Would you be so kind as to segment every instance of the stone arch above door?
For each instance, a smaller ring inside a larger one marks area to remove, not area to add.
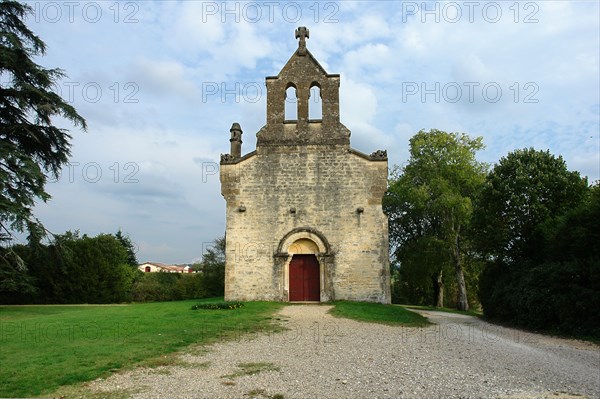
[[[277,251],[280,254],[284,254],[303,253],[298,251],[306,250],[306,253],[318,254],[330,254],[331,250],[329,244],[322,234],[314,229],[310,228],[298,228],[291,231],[284,236],[280,242]]]
[[[289,245],[287,252],[294,255],[317,254],[321,252],[317,244],[313,240],[306,238],[300,238],[295,241]]]

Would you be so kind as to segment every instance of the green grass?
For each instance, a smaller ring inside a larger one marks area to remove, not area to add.
[[[483,315],[482,311],[476,310],[463,311],[459,310],[450,308],[440,308],[432,306],[407,305],[406,305],[396,305],[409,309],[425,310],[432,311],[438,311],[443,312],[460,314],[473,316],[475,317],[479,317]]]
[[[430,324],[426,318],[414,312],[408,310],[396,305],[386,305],[375,303],[340,301],[336,301],[331,303],[336,306],[329,313],[336,317],[342,317],[360,321],[377,323],[391,325],[396,325],[416,327],[426,326]]]
[[[241,376],[258,374],[263,371],[280,371],[280,368],[272,363],[266,362],[261,362],[257,363],[242,363],[238,364],[239,371],[235,372],[235,373],[222,376],[222,378],[234,379]]]
[[[30,397],[51,393],[61,386],[70,385],[106,376],[114,371],[139,365],[156,366],[168,364],[176,360],[172,353],[191,344],[204,344],[223,339],[234,339],[244,332],[276,329],[272,322],[272,314],[281,308],[282,304],[270,302],[248,302],[243,308],[230,310],[192,311],[190,306],[197,304],[198,300],[187,301],[106,306],[0,306],[0,397]]]

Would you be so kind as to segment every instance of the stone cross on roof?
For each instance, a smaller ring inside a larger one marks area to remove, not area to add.
[[[299,49],[298,54],[302,56],[306,54],[306,39],[309,38],[309,31],[310,30],[305,27],[300,27],[295,30],[295,38],[298,39],[299,37]]]

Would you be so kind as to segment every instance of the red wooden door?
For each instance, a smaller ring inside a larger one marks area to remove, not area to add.
[[[320,301],[320,288],[319,265],[315,255],[294,255],[289,266],[289,301]]]

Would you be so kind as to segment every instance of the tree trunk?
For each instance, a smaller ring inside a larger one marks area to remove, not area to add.
[[[465,280],[461,262],[460,253],[459,234],[457,233],[455,237],[452,253],[455,265],[456,277],[458,288],[457,310],[468,311],[469,309]]]
[[[435,307],[440,307],[440,308],[444,306],[444,286],[442,278],[443,276],[443,270],[441,267],[437,276],[436,298],[435,299]]]

